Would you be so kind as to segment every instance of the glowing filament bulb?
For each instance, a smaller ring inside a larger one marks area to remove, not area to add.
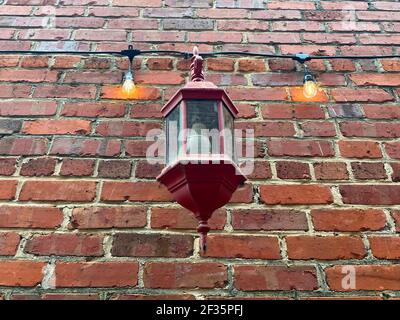
[[[305,97],[310,99],[315,97],[317,95],[318,91],[318,85],[315,80],[313,76],[306,70],[306,72],[304,78],[303,93]]]
[[[124,80],[122,88],[123,92],[128,95],[132,93],[132,92],[135,88],[135,84],[133,80],[132,66],[132,62],[130,59],[129,64],[129,68],[124,77]]]

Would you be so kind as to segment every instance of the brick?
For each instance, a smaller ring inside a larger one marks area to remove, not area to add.
[[[190,42],[203,43],[222,43],[220,42],[229,43],[241,43],[243,38],[242,33],[238,32],[233,32],[209,31],[207,32],[188,32],[188,38]]]
[[[338,142],[341,155],[346,158],[381,158],[382,154],[378,143],[371,141],[353,141],[355,140],[348,141],[342,140]]]
[[[146,155],[147,149],[154,143],[153,141],[137,140],[129,140],[124,142],[126,154],[129,156],[140,157],[145,157]]]
[[[269,204],[280,204],[285,205],[294,204],[328,204],[333,202],[333,198],[331,192],[329,188],[325,186],[315,185],[261,185],[260,188],[260,193],[261,199],[264,203]]]
[[[382,205],[396,205],[400,203],[400,186],[396,185],[341,185],[339,189],[342,196],[343,203],[350,204]]]
[[[138,228],[146,226],[146,208],[139,206],[130,206],[128,207],[89,207],[75,208],[73,209],[70,227],[80,229],[99,229],[122,228]]]
[[[10,135],[14,133],[18,133],[20,131],[22,124],[22,122],[17,120],[7,119],[1,119],[0,122],[0,134],[3,135]]]
[[[121,8],[117,7],[93,7],[89,9],[89,16],[111,17],[115,17],[120,18],[125,16],[132,17],[136,17],[139,15],[139,11],[137,8],[125,7]]]
[[[35,261],[15,260],[1,260],[0,265],[0,285],[8,287],[18,286],[23,287],[34,287],[41,283],[43,275],[42,270],[45,266],[44,262]]]
[[[289,161],[279,161],[275,163],[278,178],[283,179],[310,179],[310,172],[309,165],[306,163],[297,162]]]
[[[208,70],[219,71],[233,71],[234,67],[234,63],[235,61],[234,59],[224,58],[209,58],[211,59],[207,59],[207,64]]]
[[[60,175],[65,176],[90,176],[93,174],[94,168],[94,164],[95,164],[94,160],[84,159],[77,159],[69,158],[71,159],[65,158],[67,159],[63,159],[62,166],[61,165]]]
[[[42,296],[42,300],[100,300],[100,298],[99,294],[92,293],[90,294],[55,294],[57,293],[51,294],[45,294]]]
[[[0,81],[15,82],[30,82],[34,83],[51,82],[56,82],[57,78],[58,72],[54,71],[42,70],[12,70],[4,69],[0,71]]]
[[[392,169],[392,181],[395,182],[399,182],[400,180],[400,163],[391,163],[390,165]]]
[[[5,228],[29,228],[34,229],[38,228],[41,229],[53,229],[60,226],[63,220],[63,215],[61,210],[57,208],[53,207],[42,207],[36,206],[32,207],[26,206],[0,206],[0,227]]]
[[[85,288],[83,287],[102,287],[106,288],[117,287],[134,287],[137,285],[138,275],[138,262],[57,262],[56,264],[55,279],[55,285],[57,288],[68,287]]]
[[[160,0],[135,0],[135,2],[133,4],[131,1],[127,0],[114,0],[113,3],[114,6],[119,6],[128,7],[132,6],[139,7],[145,6],[150,7],[161,7],[162,1]]]
[[[353,232],[382,230],[386,224],[386,218],[384,212],[378,209],[313,209],[311,212],[313,222],[315,230],[322,231],[334,231]]]
[[[286,239],[288,254],[289,259],[297,259],[306,260],[313,259],[328,260],[351,259],[361,259],[366,256],[366,251],[362,239],[358,237],[336,236],[317,237],[315,236],[288,236]]]
[[[0,175],[4,176],[8,176],[13,175],[16,170],[16,158],[0,158]]]
[[[164,30],[211,30],[214,28],[214,24],[212,20],[208,19],[169,19],[164,21],[163,22],[163,26]],[[225,29],[220,29],[223,30]]]
[[[240,59],[238,63],[238,71],[247,72],[261,72],[265,71],[265,61],[264,61],[260,59],[255,59],[243,58],[245,59]]]
[[[306,217],[304,212],[294,210],[272,209],[265,210],[261,209],[234,209],[232,212],[232,225],[235,230],[264,230],[268,231],[273,230],[307,230],[308,228]]]
[[[72,86],[62,85],[64,86],[52,85],[47,86],[41,86],[36,88],[33,97],[38,98],[74,98],[91,99],[95,99],[96,89],[94,86],[86,85],[80,85],[76,87]]]
[[[174,263],[150,262],[145,265],[145,268],[143,278],[145,288],[205,288],[223,288],[227,283],[227,268],[225,265],[217,263]],[[207,277],[203,276],[207,273]]]
[[[302,266],[293,266],[289,267],[283,266],[246,265],[245,265],[234,266],[235,273],[234,278],[234,286],[239,290],[250,291],[267,290],[271,290],[275,291],[280,290],[297,290],[301,291],[310,290],[314,290],[318,288],[316,271],[314,267]]]
[[[375,257],[379,259],[400,259],[400,238],[391,236],[372,236],[368,238],[372,252]]]
[[[247,174],[246,175],[248,179],[260,180],[265,179],[270,179],[272,178],[272,174],[270,165],[268,161],[252,161],[254,168],[251,173]]]
[[[131,112],[130,114],[131,118],[162,118],[161,107],[161,105],[157,104],[138,104],[133,106],[132,107]]]
[[[42,155],[46,152],[47,148],[48,140],[41,138],[31,138],[23,137],[19,138],[9,137],[4,138],[0,139],[0,154],[5,155]]]
[[[386,102],[394,100],[393,96],[389,93],[382,89],[332,89],[331,93],[333,98],[337,102]]]
[[[114,235],[111,253],[113,256],[124,257],[128,256],[131,257],[181,257],[181,258],[190,256],[193,252],[193,237],[189,235],[178,235],[156,234],[133,234],[119,233]]]
[[[144,8],[143,13],[143,17],[160,18],[193,18],[194,16],[194,12],[193,8]],[[208,16],[205,17],[208,18]]]
[[[13,256],[16,254],[20,240],[20,235],[16,233],[10,232],[1,232],[0,235],[0,256]]]
[[[392,210],[392,216],[395,222],[396,227],[396,231],[400,231],[400,210]]]
[[[148,161],[144,160],[143,161],[139,161],[136,163],[135,176],[137,178],[143,178],[147,179],[152,178],[156,178],[161,172],[165,165],[161,164],[150,164]]]
[[[148,58],[146,63],[147,67],[151,70],[171,70],[173,67],[173,60],[170,58],[160,58],[156,57],[158,58]]]
[[[370,290],[374,291],[391,290],[399,290],[400,286],[398,279],[400,276],[400,265],[354,265],[353,268],[356,275],[356,290]],[[350,288],[344,288],[342,285],[343,278],[350,273],[343,268],[348,266],[335,265],[337,266],[329,267],[325,270],[328,286],[333,290],[341,292],[344,291],[355,290]]]
[[[296,66],[294,61],[293,60],[285,59],[269,59],[268,62],[269,69],[272,71],[292,71],[296,70]]]
[[[52,66],[53,69],[72,69],[76,67],[80,63],[81,59],[80,57],[74,56],[63,56],[59,55],[61,56],[56,56],[54,59],[54,63]]]
[[[363,109],[367,118],[374,119],[400,119],[400,106],[396,105],[365,105],[364,104]]]
[[[120,154],[121,148],[121,143],[119,140],[109,139],[77,138],[55,138],[50,151],[50,154],[55,155],[80,156],[115,156]]]
[[[376,122],[372,123],[360,122],[355,122],[344,122],[340,123],[340,129],[343,135],[347,137],[362,137],[385,138],[393,138],[400,137],[400,124],[393,122]]]
[[[0,98],[28,98],[30,94],[31,89],[32,89],[30,85],[2,84],[0,86]]]
[[[378,163],[356,162],[352,162],[351,165],[353,172],[355,178],[358,179],[363,180],[374,179],[386,179],[387,175],[383,163]]]
[[[5,101],[0,101],[0,116],[50,116],[56,114],[56,103],[49,101],[11,101],[13,102]]]
[[[25,56],[27,57],[23,57],[21,61],[21,67],[24,68],[47,68],[49,64],[49,57],[43,56]]]
[[[283,101],[288,99],[287,93],[285,89],[279,88],[247,88],[245,89],[239,88],[226,89],[229,96],[234,100],[253,101],[263,101],[267,100],[278,101]]]
[[[184,208],[171,208],[155,207],[151,209],[151,225],[152,229],[193,229],[197,228],[199,222],[195,217],[193,213]],[[226,221],[226,211],[223,209],[217,209],[213,214],[208,222],[211,229],[216,230],[221,230],[224,228]]]
[[[328,141],[320,140],[275,140],[267,142],[268,152],[269,156],[290,156],[309,157],[313,157],[317,156],[322,157],[329,157],[333,156],[335,152],[334,152],[332,144]]]
[[[101,197],[102,201],[118,201],[125,200],[134,201],[171,201],[172,197],[166,188],[155,182],[109,182],[104,182]]]
[[[328,110],[330,117],[335,118],[363,118],[364,116],[361,107],[358,106],[353,104],[344,104],[342,105],[332,105],[328,106]]]
[[[104,178],[129,178],[131,175],[131,163],[130,161],[120,160],[108,160],[110,161],[101,160],[99,163],[98,172],[98,176]]]
[[[400,71],[400,62],[396,60],[380,60],[380,62],[382,66],[385,71],[393,72],[397,72]]]
[[[275,21],[277,22],[272,22],[272,30],[277,31],[299,31],[297,32],[306,31],[321,31],[322,27],[322,24],[316,21]]]
[[[252,12],[252,13],[251,17],[255,19],[272,20],[294,20],[301,19],[301,12],[298,10],[259,10]]]
[[[24,251],[31,254],[42,256],[48,256],[52,255],[61,256],[102,256],[104,253],[102,245],[103,237],[95,235],[77,234],[63,234],[53,233],[55,234],[35,235],[27,241]]]
[[[286,86],[300,85],[302,82],[302,78],[296,74],[289,73],[285,74],[277,73],[256,73],[258,74],[253,74],[251,77],[252,81],[255,86],[283,86],[288,85]]]
[[[27,162],[23,163],[21,168],[20,175],[25,176],[48,176],[53,174],[56,166],[57,160],[53,158],[40,158],[36,159],[31,159]]]
[[[84,83],[103,84],[112,84],[120,82],[123,77],[122,72],[115,71],[111,72],[101,71],[100,72],[96,71],[79,71],[77,72],[68,72],[65,76],[63,82],[67,84],[80,84]]]
[[[346,59],[333,59],[329,61],[331,65],[333,71],[341,72],[348,71],[354,71],[356,70],[354,62],[350,60]]]
[[[400,74],[368,73],[360,73],[358,74],[352,74],[350,75],[350,79],[358,86],[399,86],[400,84]]]
[[[219,235],[213,235],[208,235],[207,246],[207,252],[202,254],[205,256],[217,258],[234,258],[257,259],[281,259],[279,245],[277,237],[251,236],[241,236]]]
[[[299,34],[295,33],[289,33],[271,32],[255,33],[257,32],[253,33],[249,33],[248,36],[248,42],[251,43],[273,44],[278,43],[287,43],[292,44],[301,43],[301,40]]]
[[[11,200],[15,198],[16,190],[18,181],[14,180],[0,180],[0,200]]]
[[[96,191],[96,183],[89,181],[74,181],[71,180],[67,181],[26,181],[23,186],[19,198],[20,201],[70,201],[85,202],[94,200]]]
[[[245,184],[244,186],[240,186],[233,194],[229,202],[230,203],[251,203],[253,200],[253,193],[252,186],[249,184]]]
[[[317,180],[347,180],[349,179],[349,175],[347,169],[346,163],[336,162],[320,162],[318,163],[314,163],[314,166],[315,176]]]
[[[286,136],[290,137],[296,135],[294,124],[289,122],[258,122],[250,121],[248,122],[239,122],[235,123],[235,129],[239,129],[243,131],[248,130],[248,129],[253,130],[256,137],[264,136],[273,137],[286,137]]]
[[[15,67],[18,65],[20,58],[19,56],[5,55],[0,55],[0,67]]]
[[[398,142],[388,142],[384,144],[386,153],[387,153],[390,158],[395,159],[400,159],[400,143]]]
[[[311,136],[318,137],[335,137],[336,135],[336,131],[335,126],[333,122],[311,121],[306,121],[308,122],[303,122],[300,126],[304,133],[304,136],[307,137]]]
[[[268,119],[324,119],[325,115],[323,110],[320,106],[316,105],[306,104],[268,104],[266,105],[262,105],[261,108],[263,118]]]

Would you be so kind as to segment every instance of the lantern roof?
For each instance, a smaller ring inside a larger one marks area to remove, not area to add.
[[[190,68],[191,70],[190,81],[182,88],[177,91],[162,108],[161,111],[164,117],[168,115],[182,100],[217,100],[222,101],[235,118],[236,116],[237,118],[238,110],[223,88],[218,88],[215,84],[204,79],[203,64],[203,58],[198,53],[197,47],[195,47],[193,51],[193,56],[191,59],[191,64]]]

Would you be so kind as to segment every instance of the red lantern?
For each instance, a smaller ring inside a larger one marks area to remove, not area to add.
[[[206,236],[209,230],[208,221],[214,211],[227,203],[238,186],[244,183],[246,179],[236,164],[234,147],[233,122],[239,112],[224,90],[217,87],[212,83],[204,81],[203,66],[203,59],[199,56],[197,47],[195,46],[191,62],[191,80],[168,101],[161,110],[166,120],[165,124],[166,132],[166,159],[167,165],[157,179],[168,188],[178,203],[194,213],[199,222],[197,230],[200,234],[201,248],[206,251]]]

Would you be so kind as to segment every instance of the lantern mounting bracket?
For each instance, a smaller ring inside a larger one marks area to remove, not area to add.
[[[292,59],[295,61],[300,62],[298,63],[304,64],[306,62],[311,60],[312,58],[311,59],[310,55],[302,53],[297,53],[299,54],[295,54]]]

